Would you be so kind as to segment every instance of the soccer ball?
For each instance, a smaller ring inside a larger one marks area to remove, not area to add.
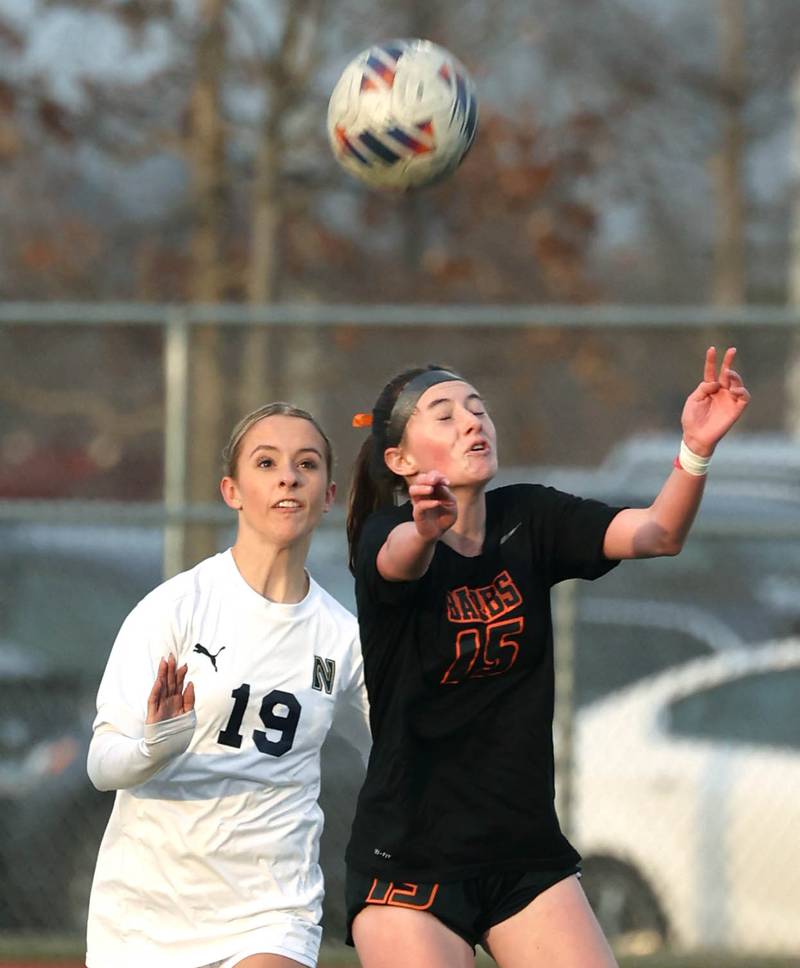
[[[453,172],[466,154],[475,136],[478,111],[473,82],[464,67],[449,51],[429,41],[418,39],[401,39],[375,45],[361,52],[347,65],[332,92],[328,106],[327,129],[334,155],[343,168],[378,190],[404,190],[429,184]]]

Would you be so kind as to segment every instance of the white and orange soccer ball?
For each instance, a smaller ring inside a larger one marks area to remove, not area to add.
[[[477,126],[478,110],[474,85],[464,66],[445,48],[423,39],[401,39],[375,45],[359,53],[345,68],[330,96],[327,123],[329,139],[336,159],[347,170],[377,190],[404,190],[423,186],[447,176],[456,169],[472,144]]]

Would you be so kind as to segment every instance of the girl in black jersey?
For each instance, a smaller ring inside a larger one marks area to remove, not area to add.
[[[470,965],[479,941],[503,968],[608,968],[616,962],[578,882],[579,855],[561,832],[553,806],[553,662],[550,587],[565,578],[598,578],[622,559],[678,554],[700,503],[709,455],[749,402],[749,393],[731,367],[735,350],[727,350],[717,375],[716,350],[708,349],[702,382],[687,400],[682,413],[683,438],[675,467],[650,508],[624,510],[536,485],[516,485],[485,491],[497,470],[495,429],[478,392],[459,375],[435,365],[407,371],[386,385],[370,414],[353,421],[372,428],[358,458],[350,499],[348,529],[374,744],[348,847],[348,922],[363,968],[458,968]],[[395,494],[402,488],[409,500],[396,507]]]

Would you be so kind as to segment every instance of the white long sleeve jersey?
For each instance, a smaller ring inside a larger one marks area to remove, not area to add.
[[[89,771],[96,785],[119,790],[98,856],[89,909],[87,948],[88,967],[190,968],[229,956],[251,933],[287,917],[318,923],[324,886],[317,856],[323,816],[318,805],[321,747],[335,716],[343,733],[365,754],[368,744],[367,705],[356,619],[312,579],[307,596],[298,604],[273,603],[263,598],[243,580],[229,550],[162,584],[142,600],[126,619],[114,644],[98,693]],[[189,668],[186,679],[196,686],[196,725],[182,723],[178,749],[154,775],[129,787],[130,777],[146,776],[145,706],[161,659],[171,652]],[[128,758],[104,744],[110,733],[130,739]]]

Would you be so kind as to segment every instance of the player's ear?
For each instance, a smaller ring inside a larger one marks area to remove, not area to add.
[[[220,482],[220,491],[223,499],[227,506],[235,510],[241,510],[243,505],[236,481],[231,476],[224,476]]]
[[[336,492],[336,484],[334,481],[330,481],[326,489],[325,499],[323,507],[323,513],[327,513],[333,505]]]
[[[418,467],[415,461],[404,451],[399,447],[389,447],[384,452],[384,460],[386,465],[393,474],[403,477],[407,477],[418,472]]]

